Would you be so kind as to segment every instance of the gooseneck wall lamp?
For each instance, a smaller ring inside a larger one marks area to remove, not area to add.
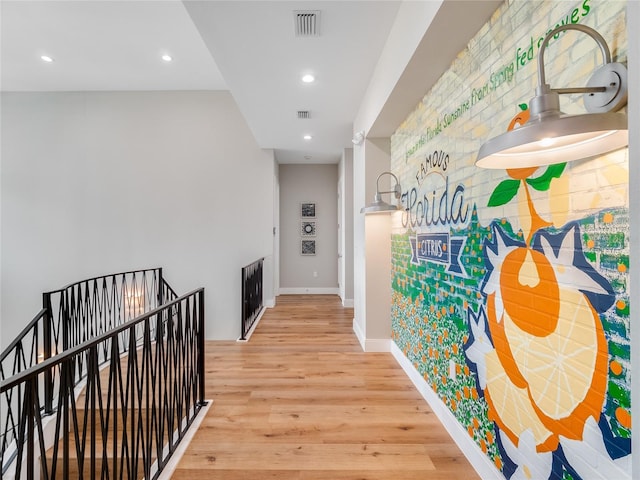
[[[401,186],[397,177],[392,172],[385,171],[378,176],[376,182],[376,192],[373,203],[368,204],[360,210],[360,213],[369,214],[388,213],[392,213],[401,209],[401,207],[397,205],[398,200],[401,198]],[[386,191],[381,191],[379,184],[380,178],[385,175],[390,175],[395,181],[395,185],[392,190]],[[396,200],[396,206],[388,203],[387,203],[382,200],[382,194],[393,194]]]
[[[538,54],[538,85],[534,96],[529,103],[530,117],[526,124],[491,139],[482,145],[478,153],[476,165],[483,168],[498,169],[532,167],[576,160],[606,153],[628,145],[628,123],[626,113],[614,113],[627,104],[627,70],[623,64],[612,62],[609,48],[603,37],[592,28],[578,24],[568,24],[556,28],[546,35],[540,46]],[[545,50],[551,38],[564,30],[577,30],[591,36],[599,45],[603,58],[603,64],[595,70],[586,87],[552,89],[546,82],[544,60]],[[567,115],[560,111],[559,95],[582,93],[587,114]]]

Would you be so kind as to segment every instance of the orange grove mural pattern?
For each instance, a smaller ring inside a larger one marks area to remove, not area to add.
[[[392,138],[392,169],[402,178],[404,213],[395,218],[392,239],[392,340],[506,479],[629,479],[631,446],[629,282],[629,217],[625,186],[627,151],[619,152],[611,158],[488,173],[471,167],[479,142],[465,140],[482,125],[473,117],[473,87],[470,104],[432,92]],[[495,115],[506,129],[520,128],[529,118],[527,106],[505,81],[502,94],[513,99],[510,119],[498,110]],[[571,6],[570,12],[613,17],[602,3],[587,0]],[[482,34],[490,35],[501,16],[524,15],[515,11],[523,4],[516,1],[500,10]],[[456,106],[454,118],[445,116],[442,124],[430,115],[440,102]],[[600,192],[575,177],[596,169],[601,178]],[[589,208],[574,209],[568,198],[581,195],[590,199]],[[558,2],[535,2],[555,15]]]

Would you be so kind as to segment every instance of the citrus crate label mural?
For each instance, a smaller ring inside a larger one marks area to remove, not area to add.
[[[630,478],[631,461],[629,280],[628,153],[625,149],[600,158],[536,168],[493,171],[475,168],[475,157],[482,141],[528,121],[526,105],[534,90],[538,39],[557,24],[582,22],[595,28],[608,40],[618,61],[626,61],[625,3],[585,0],[575,3],[513,1],[500,8],[391,138],[392,169],[405,189],[401,198],[405,211],[393,217],[392,256],[392,339],[481,449],[506,478],[557,479]],[[586,81],[583,64],[575,68],[568,49],[579,49],[581,62],[600,63],[596,44],[564,33],[548,47],[552,87],[582,86]],[[581,111],[580,99],[569,98],[563,111]]]

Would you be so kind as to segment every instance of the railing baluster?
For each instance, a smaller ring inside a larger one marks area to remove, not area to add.
[[[163,272],[163,268],[159,268],[158,270],[157,281],[157,295],[158,293],[157,299],[158,305],[163,305],[164,303],[164,290],[163,286],[164,282]]]
[[[51,359],[52,347],[52,326],[51,303],[50,294],[44,292],[43,297],[43,308],[46,312],[43,319],[43,360]],[[52,370],[47,370],[44,375],[44,380],[45,414],[53,414],[53,379]]]
[[[38,437],[38,441],[40,464],[41,469],[40,474],[41,480],[49,480],[48,468],[47,467],[45,442],[42,424],[42,418],[40,412],[39,397],[37,389],[38,385],[36,376],[35,386],[36,390],[34,397],[33,412],[35,419],[35,425]]]
[[[25,432],[27,439],[27,479],[30,480],[34,479],[34,466],[35,460],[34,441],[35,421],[33,409],[33,406],[35,402],[34,395],[35,395],[34,388],[37,389],[37,378],[28,381],[25,391],[25,403],[24,414],[27,418],[27,431]]]
[[[144,377],[143,378],[145,394],[145,428],[143,433],[144,455],[144,466],[145,478],[149,478],[151,466],[151,413],[153,406],[152,395],[150,394],[151,376],[151,339],[150,324],[151,318],[147,318],[144,323],[143,370]]]
[[[90,454],[91,480],[95,480],[96,462],[96,409],[97,405],[96,394],[96,379],[99,374],[99,370],[96,365],[97,361],[97,351],[95,347],[89,347],[87,362],[88,394],[88,401],[90,420],[89,418]]]
[[[204,289],[198,292],[198,330],[198,342],[199,386],[200,395],[199,398],[199,404],[202,406],[206,404],[204,399],[205,391],[205,338],[204,334],[205,330],[205,308]]]

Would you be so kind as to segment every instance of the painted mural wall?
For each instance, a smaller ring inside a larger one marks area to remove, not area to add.
[[[484,453],[507,478],[560,479],[629,478],[631,459],[629,281],[628,149],[624,149],[605,156],[539,168],[492,171],[473,166],[481,143],[528,120],[527,104],[536,86],[536,54],[544,35],[558,24],[579,23],[594,27],[608,41],[614,60],[626,63],[626,2],[590,0],[544,2],[509,0],[493,16],[391,138],[392,169],[401,179],[405,211],[394,216],[392,242],[392,339]],[[547,50],[547,81],[554,87],[583,86],[602,59],[597,45],[589,36],[569,30],[551,41]],[[567,113],[583,113],[581,96],[562,96],[562,109]]]

